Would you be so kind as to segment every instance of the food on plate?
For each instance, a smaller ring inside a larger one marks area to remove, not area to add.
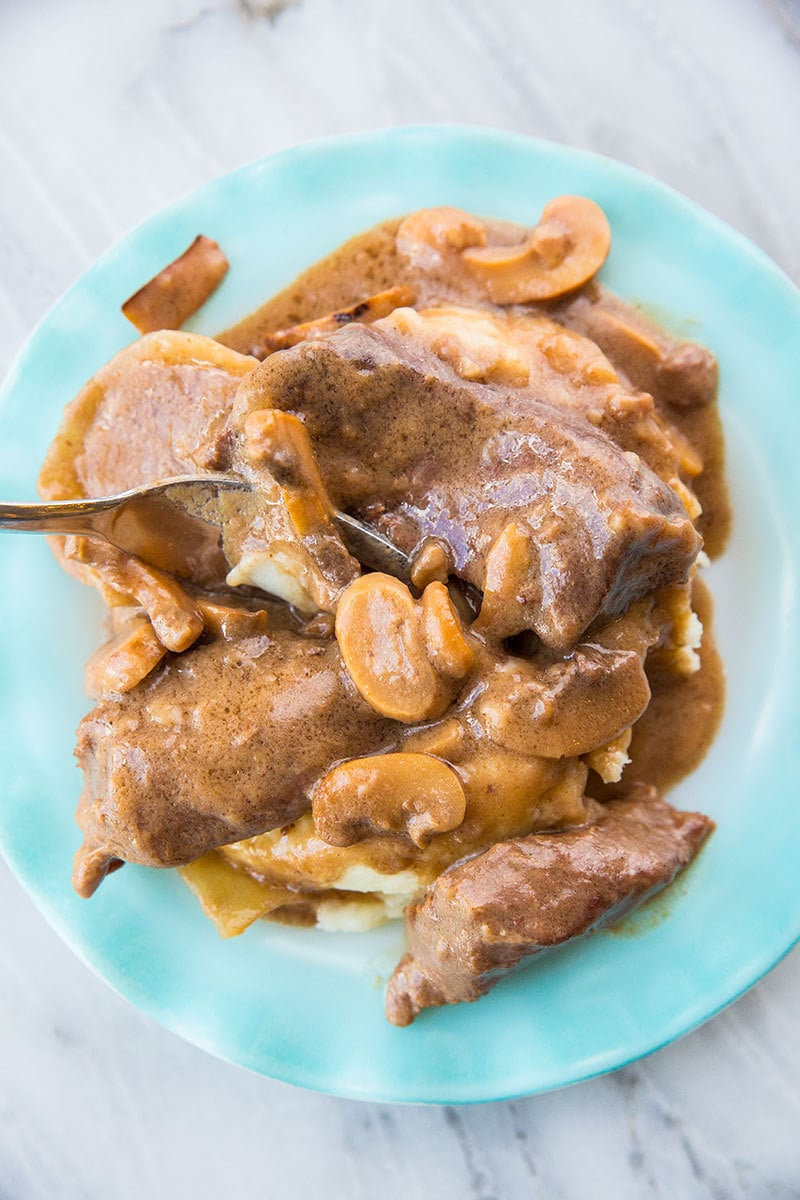
[[[77,816],[85,837],[76,858],[74,887],[86,897],[122,862],[177,868],[223,936],[237,935],[259,918],[352,931],[405,915],[409,949],[388,986],[388,1020],[407,1025],[423,1008],[477,998],[518,962],[617,918],[667,883],[694,858],[713,825],[705,816],[673,810],[662,793],[697,765],[715,734],[725,691],[700,566],[723,550],[729,521],[715,359],[706,348],[671,336],[595,280],[612,244],[607,216],[587,197],[551,199],[532,229],[447,208],[425,209],[369,230],[333,252],[252,315],[213,339],[177,329],[220,268],[215,250],[196,245],[136,296],[143,337],[114,356],[70,403],[39,477],[42,494],[52,500],[104,495],[179,475],[238,475],[251,488],[228,492],[219,554],[202,558],[169,529],[153,529],[147,563],[85,537],[52,540],[66,569],[99,590],[108,607],[108,639],[87,663],[86,689],[97,703],[79,727],[76,753],[86,781]],[[408,558],[405,578],[366,568],[344,543],[337,521],[342,511],[381,532]]]
[[[414,294],[411,288],[399,285],[362,300],[333,313],[328,313],[309,321],[300,323],[281,330],[264,331],[248,352],[262,359],[268,354],[333,332],[347,324],[354,323],[368,324],[389,314],[399,307],[414,304]]]
[[[360,698],[344,672],[334,641],[299,636],[290,629],[281,629],[265,613],[231,637],[206,635],[200,645],[161,664],[146,684],[103,697],[78,730],[77,755],[88,780],[81,814],[86,839],[76,867],[76,889],[90,895],[116,858],[152,866],[172,866],[191,862],[209,849],[290,823],[307,808],[306,787],[317,781],[333,762],[391,744],[392,726]]]
[[[217,243],[204,235],[198,235],[186,251],[145,284],[121,306],[123,315],[143,334],[163,329],[177,329],[204,304],[220,284],[229,268],[228,260]]]
[[[626,798],[598,806],[589,822],[555,836],[540,833],[506,841],[446,869],[406,914],[410,950],[397,967],[389,985],[387,1012],[393,1024],[408,1025],[424,1008],[476,999],[487,990],[499,973],[550,947],[565,943],[623,915],[654,890],[666,885],[695,855],[714,824],[702,814],[677,811],[658,798],[654,788],[639,787]]]

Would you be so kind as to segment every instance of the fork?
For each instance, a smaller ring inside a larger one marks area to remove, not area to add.
[[[221,475],[176,477],[101,498],[35,503],[0,503],[0,530],[95,537],[173,574],[191,577],[193,564],[220,562],[222,529],[225,519],[223,497],[235,491],[251,493],[250,485],[239,477]],[[408,582],[412,559],[376,530],[348,514],[336,510],[333,519],[346,547],[364,566],[391,574]]]

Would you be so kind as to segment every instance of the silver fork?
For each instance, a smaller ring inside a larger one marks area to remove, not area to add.
[[[0,503],[0,530],[97,537],[160,568],[192,577],[194,564],[221,561],[221,537],[225,516],[223,498],[233,492],[251,492],[249,484],[236,476],[181,476],[114,495],[93,499],[36,503]],[[412,560],[388,539],[368,525],[347,514],[337,511],[333,517],[346,548],[364,565],[408,581]]]

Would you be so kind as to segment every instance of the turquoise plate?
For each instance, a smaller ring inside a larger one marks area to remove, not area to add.
[[[800,752],[797,675],[798,479],[800,295],[762,252],[687,200],[628,167],[587,153],[484,129],[433,127],[370,133],[311,144],[263,160],[206,185],[151,219],[116,245],[65,294],[30,337],[4,386],[0,417],[0,496],[33,499],[37,469],[66,402],[101,364],[132,338],[119,303],[202,231],[220,241],[232,263],[227,279],[193,325],[209,334],[243,315],[342,240],[383,218],[425,205],[449,204],[530,224],[556,193],[585,193],[600,203],[610,218],[615,242],[602,279],[622,295],[667,314],[718,354],[736,521],[729,552],[709,571],[730,692],[724,726],[704,764],[672,794],[677,804],[710,812],[719,828],[695,867],[652,918],[549,954],[472,1005],[427,1014],[408,1030],[394,1029],[383,1017],[383,986],[402,948],[399,928],[344,936],[260,924],[237,940],[221,941],[175,873],[128,867],[111,877],[93,901],[80,901],[70,890],[70,867],[78,836],[72,815],[80,784],[71,758],[74,728],[88,705],[81,691],[82,662],[98,641],[99,604],[95,596],[59,571],[40,539],[8,535],[2,541],[0,696],[4,785],[0,809],[0,837],[7,860],[62,938],[120,993],[168,1027],[210,1052],[278,1079],[340,1095],[394,1101],[461,1102],[498,1099],[553,1088],[611,1070],[667,1043],[713,1015],[774,965],[800,935],[798,787]]]

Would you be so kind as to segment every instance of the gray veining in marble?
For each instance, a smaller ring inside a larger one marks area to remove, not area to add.
[[[301,139],[352,129],[422,121],[480,122],[532,133],[618,156],[672,184],[745,232],[800,281],[797,215],[800,198],[800,5],[792,0],[417,0],[0,0],[0,373],[44,309],[116,237],[169,200],[215,174]],[[324,1098],[252,1076],[208,1057],[159,1028],[108,990],[63,947],[0,864],[0,1200],[126,1200],[234,1196],[479,1200],[683,1200],[797,1200],[800,1196],[800,952],[794,951],[764,982],[706,1027],[651,1058],[608,1078],[538,1098],[465,1109],[396,1108]]]

